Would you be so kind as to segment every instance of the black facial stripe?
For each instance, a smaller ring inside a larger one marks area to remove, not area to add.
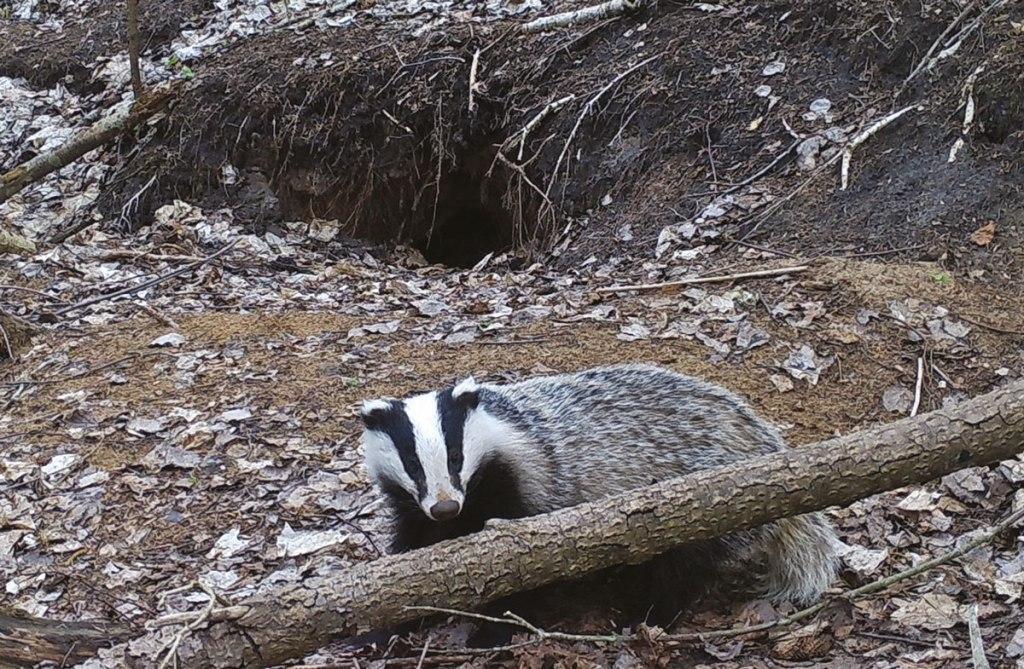
[[[392,401],[390,410],[375,413],[374,429],[387,434],[393,443],[406,473],[416,486],[420,499],[426,494],[426,477],[421,463],[416,453],[414,432],[412,424],[400,401]]]
[[[463,464],[463,446],[464,426],[469,407],[463,402],[458,402],[453,399],[452,388],[437,393],[437,406],[440,423],[446,446],[448,470],[452,483],[458,490],[462,490],[460,475]]]

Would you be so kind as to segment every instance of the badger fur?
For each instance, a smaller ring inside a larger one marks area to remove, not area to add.
[[[370,400],[362,406],[364,452],[369,471],[394,511],[393,552],[407,551],[481,530],[488,519],[531,516],[617,494],[699,470],[721,466],[787,448],[777,431],[757,416],[743,400],[719,387],[651,365],[622,365],[532,379],[509,385],[485,385],[468,378],[452,387],[399,400]],[[808,514],[672,551],[644,567],[654,592],[670,593],[668,616],[717,582],[746,578],[748,587],[762,596],[803,604],[817,598],[835,576],[837,539],[832,528],[819,514]]]

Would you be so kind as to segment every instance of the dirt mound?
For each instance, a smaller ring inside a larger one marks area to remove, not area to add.
[[[92,82],[92,66],[97,58],[128,50],[124,4],[103,2],[97,5],[78,18],[67,22],[58,34],[41,31],[28,21],[14,21],[0,25],[0,76],[27,79],[34,87],[49,88],[60,82],[75,92],[82,93],[99,84]],[[214,5],[211,0],[149,0],[140,3],[140,39],[145,49],[171,41],[192,18]]]
[[[687,221],[716,225],[723,238],[753,242],[770,229],[772,249],[812,252],[881,251],[968,264],[980,257],[992,269],[1014,272],[1021,240],[1022,45],[1013,35],[1022,8],[1005,2],[980,15],[944,7],[923,14],[913,1],[866,7],[854,2],[833,6],[804,0],[738,7],[661,4],[629,16],[548,34],[524,36],[512,22],[467,22],[417,36],[360,13],[342,28],[300,35],[272,34],[249,42],[203,67],[199,84],[178,105],[157,137],[130,164],[105,205],[113,212],[155,174],[158,186],[146,191],[140,221],[174,196],[241,208],[236,217],[261,229],[282,219],[336,219],[347,233],[370,239],[412,242],[435,261],[467,266],[490,250],[541,248],[573,218],[584,218],[562,262],[573,264],[592,254],[605,255],[613,238],[647,254],[664,226]],[[854,153],[849,189],[837,191],[838,150],[860,130],[898,107],[919,106],[875,134]],[[948,162],[952,144],[960,136],[967,93],[971,93],[976,117],[955,162]],[[748,198],[731,217],[710,220],[705,212],[723,197]],[[966,242],[971,232],[990,221],[997,222],[997,240],[983,248]],[[953,57],[921,69],[950,36],[963,38]],[[470,111],[470,70],[475,59],[478,72]],[[985,19],[984,34],[966,28]]]

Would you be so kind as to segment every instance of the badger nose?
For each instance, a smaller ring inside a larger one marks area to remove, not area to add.
[[[452,500],[445,500],[435,503],[430,510],[430,514],[433,519],[440,521],[449,520],[457,516],[460,511],[460,506],[459,502]]]

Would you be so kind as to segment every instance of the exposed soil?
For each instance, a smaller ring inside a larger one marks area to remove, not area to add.
[[[124,8],[122,3],[100,2],[92,6],[84,15],[67,21],[59,32],[41,31],[32,23],[25,21],[7,21],[0,23],[0,76],[25,78],[35,86],[48,88],[60,83],[75,92],[86,92],[98,85],[92,79],[92,71],[97,59],[127,50],[127,34]],[[144,51],[157,47],[171,40],[197,16],[213,5],[212,0],[148,0],[140,3],[140,43]]]
[[[565,33],[521,36],[509,22],[459,23],[413,38],[387,36],[407,29],[371,18],[342,29],[299,35],[274,33],[248,42],[203,66],[199,85],[181,101],[158,136],[124,170],[133,175],[112,191],[106,205],[114,212],[154,174],[159,187],[146,191],[140,221],[173,196],[238,207],[240,222],[262,229],[280,219],[338,219],[348,233],[374,240],[403,240],[424,249],[432,259],[465,267],[489,250],[534,249],[563,229],[562,216],[584,217],[562,261],[568,267],[590,256],[610,254],[617,230],[631,226],[630,246],[649,252],[663,226],[695,219],[714,197],[784,157],[753,183],[761,202],[745,215],[708,222],[730,238],[763,243],[775,250],[801,253],[882,252],[912,259],[941,259],[948,267],[984,268],[995,281],[1015,277],[1022,267],[1022,80],[1024,52],[1012,26],[1022,18],[1019,4],[1008,4],[981,39],[970,37],[954,61],[902,83],[957,13],[952,5],[923,8],[914,2],[842,3],[838,6],[809,2],[768,2],[709,13],[673,3]],[[849,190],[837,192],[835,164],[823,171],[828,142],[815,170],[797,170],[788,127],[806,139],[831,127],[847,136],[893,110],[913,103],[921,107],[872,137],[853,157]],[[975,86],[976,126],[956,162],[946,162],[962,122],[964,81],[983,64]],[[496,159],[498,150],[550,102],[571,94],[576,98],[544,119],[528,136],[522,155],[513,144],[510,164]],[[431,241],[473,226],[477,241],[440,256]],[[992,220],[998,225],[997,240],[982,249],[968,241],[971,232]],[[480,61],[474,111],[469,112],[468,69],[477,50]],[[805,119],[810,103],[822,97],[832,102],[827,118]],[[785,64],[784,71],[767,77],[761,71],[774,60]],[[224,182],[226,164],[244,176]],[[754,93],[761,84],[772,87],[766,98]]]

